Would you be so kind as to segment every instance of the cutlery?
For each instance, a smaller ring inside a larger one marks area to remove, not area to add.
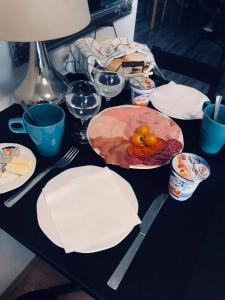
[[[33,125],[37,126],[41,125],[39,123],[32,115],[29,111],[27,106],[25,102],[26,101],[21,101],[20,104],[21,105],[23,109],[26,113],[28,115],[29,119],[32,124]]]
[[[111,276],[107,283],[108,286],[115,290],[117,290],[118,287],[123,278],[133,259],[144,239],[160,210],[162,206],[168,197],[168,194],[164,193],[163,193],[154,199],[144,216],[140,225],[140,231],[128,250]]]
[[[222,96],[221,95],[217,95],[216,98],[216,99],[215,105],[213,118],[216,122],[219,113],[220,105],[222,100]]]
[[[158,76],[160,76],[158,77],[164,80],[166,80],[166,79],[162,72],[159,68],[160,67],[156,66],[154,68],[154,73]]]
[[[27,192],[31,190],[31,188],[37,184],[42,178],[52,170],[56,168],[62,168],[66,167],[69,163],[71,163],[74,158],[76,157],[79,152],[79,148],[78,150],[75,146],[72,146],[63,157],[62,157],[53,165],[49,167],[43,171],[39,174],[27,184],[17,193],[6,200],[4,201],[4,205],[9,208],[11,207],[19,201]]]

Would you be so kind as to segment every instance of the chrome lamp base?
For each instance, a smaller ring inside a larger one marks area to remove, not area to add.
[[[14,94],[14,99],[16,103],[20,103],[21,101],[25,101],[27,105],[31,105],[37,103],[44,102],[48,102],[56,104],[60,104],[65,101],[65,96],[67,89],[67,83],[65,78],[54,68],[49,59],[45,45],[43,42],[30,42],[30,52],[28,66],[28,70],[26,75],[22,83],[16,90]]]

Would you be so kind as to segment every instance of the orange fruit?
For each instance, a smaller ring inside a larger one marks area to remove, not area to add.
[[[143,135],[142,135],[138,133],[137,133],[133,135],[130,140],[132,144],[138,146],[143,145],[144,138]]]
[[[150,133],[146,134],[144,137],[144,141],[145,145],[150,146],[154,145],[156,142],[157,138],[154,134]]]
[[[140,125],[136,130],[136,133],[138,133],[144,136],[150,132],[150,129],[148,125],[144,124]]]

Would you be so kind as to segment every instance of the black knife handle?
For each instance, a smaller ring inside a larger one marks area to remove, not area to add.
[[[122,66],[125,67],[140,67],[138,66],[143,67],[145,66],[145,62],[143,61],[124,61],[123,63],[122,61]]]
[[[145,235],[140,232],[137,236],[133,242],[125,255],[111,276],[107,283],[108,286],[115,290],[117,289],[120,283],[124,276],[132,261],[139,248],[145,237]]]

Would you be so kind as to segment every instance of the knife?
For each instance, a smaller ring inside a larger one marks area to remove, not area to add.
[[[115,270],[111,276],[107,283],[108,286],[115,290],[117,290],[117,289],[132,261],[134,257],[142,243],[148,231],[152,225],[162,206],[168,197],[168,194],[164,193],[163,193],[154,199],[144,216],[140,225],[140,231],[128,250]]]

